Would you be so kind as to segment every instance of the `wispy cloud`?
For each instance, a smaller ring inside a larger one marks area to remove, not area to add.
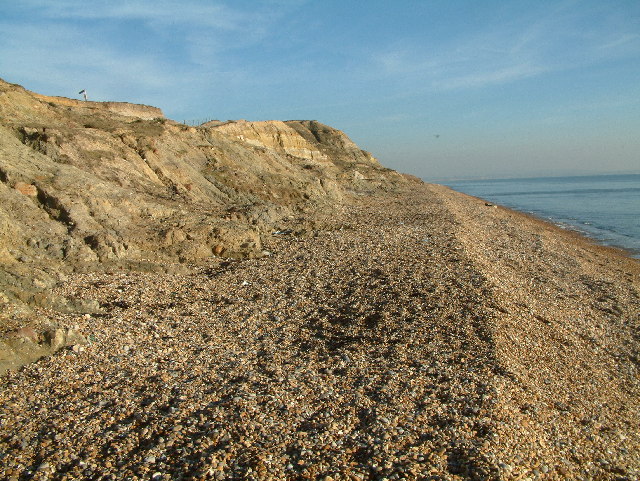
[[[7,35],[0,49],[0,65],[11,64],[11,72],[21,78],[30,79],[36,89],[41,82],[49,85],[49,90],[42,93],[62,95],[71,95],[80,88],[90,88],[90,94],[99,96],[101,100],[108,100],[119,94],[122,95],[122,85],[131,90],[136,94],[144,90],[153,91],[167,86],[167,78],[161,63],[143,53],[118,51],[91,40],[78,41],[81,36],[76,28],[59,26],[54,33],[35,26],[18,27],[4,25],[3,30]],[[55,55],[49,53],[55,50]]]
[[[261,8],[241,9],[230,3],[189,0],[178,2],[167,0],[120,0],[90,3],[71,0],[22,0],[13,10],[18,19],[0,19],[0,71],[11,72],[14,77],[9,80],[22,82],[34,89],[47,84],[46,93],[64,95],[78,90],[76,83],[85,88],[92,86],[90,93],[97,100],[110,100],[126,94],[139,101],[165,105],[187,100],[196,88],[204,91],[237,81],[246,76],[243,65],[229,61],[235,49],[246,48],[260,43],[271,31],[278,17],[286,12],[283,7],[298,5],[300,0],[280,0],[282,9],[274,11],[268,1]],[[172,98],[166,99],[166,92],[185,88],[185,93],[177,91]]]
[[[621,55],[636,54],[640,54],[640,34],[628,33],[617,34],[612,34],[602,39],[602,43],[598,45],[596,53],[602,56],[609,56],[613,55],[617,56]]]
[[[40,16],[53,20],[116,20],[120,21],[133,20],[160,27],[171,25],[186,24],[196,27],[203,27],[227,30],[239,29],[247,18],[247,14],[230,8],[220,3],[205,3],[193,0],[186,0],[179,2],[168,0],[156,0],[152,4],[144,0],[117,0],[106,2],[93,2],[89,4],[83,1],[71,0],[60,0],[53,2],[42,0],[24,0],[23,5],[38,9]]]
[[[492,85],[508,83],[539,75],[546,71],[545,67],[527,64],[521,64],[485,71],[476,72],[456,77],[452,76],[446,79],[440,80],[434,80],[432,84],[437,88],[445,90],[451,90],[467,88],[477,88]]]
[[[383,75],[401,78],[406,84],[414,80],[435,89],[476,89],[488,86],[509,83],[553,72],[562,71],[594,64],[614,58],[640,55],[640,37],[635,24],[609,12],[606,8],[593,7],[574,0],[568,0],[546,10],[541,8],[511,17],[509,22],[481,25],[474,31],[454,33],[448,41],[434,42],[400,40],[383,51],[372,54],[372,60]]]

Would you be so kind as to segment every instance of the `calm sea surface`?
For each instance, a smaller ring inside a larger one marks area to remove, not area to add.
[[[622,247],[631,251],[633,256],[640,258],[640,175],[603,175],[592,176],[460,181],[443,183],[456,190],[551,221],[561,226],[579,231],[604,244]]]

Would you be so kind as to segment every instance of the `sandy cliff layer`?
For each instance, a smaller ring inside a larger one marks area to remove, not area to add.
[[[204,126],[210,125],[218,131],[237,138],[254,146],[266,148],[294,157],[322,162],[331,162],[342,161],[346,163],[360,164],[366,167],[375,166],[379,167],[377,160],[368,152],[362,150],[345,135],[341,135],[334,129],[315,121],[279,121],[257,122],[235,121],[214,125],[214,123],[204,124]]]
[[[80,110],[90,114],[93,113],[102,113],[109,112],[125,116],[146,120],[150,120],[164,118],[162,110],[156,107],[125,102],[105,102],[83,101],[64,97],[48,96],[30,92],[33,97],[48,103],[52,106],[65,106],[76,110]]]
[[[262,255],[263,238],[274,230],[286,230],[288,221],[317,209],[331,209],[347,195],[381,189],[390,189],[407,182],[406,178],[379,165],[371,155],[359,149],[344,133],[314,121],[210,123],[201,127],[190,127],[165,119],[157,108],[127,104],[86,102],[34,94],[18,86],[0,82],[0,302],[16,305],[14,301],[64,307],[66,300],[50,299],[38,292],[54,284],[63,273],[109,263],[151,266],[175,261],[186,262],[217,256],[242,257]]]

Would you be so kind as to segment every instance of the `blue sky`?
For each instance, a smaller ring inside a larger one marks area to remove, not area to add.
[[[267,0],[263,1],[145,0],[76,1],[68,0],[0,0],[0,77],[39,93],[79,98],[78,90],[87,89],[90,100],[128,101],[161,107],[169,119],[314,119],[343,130],[363,148],[372,152],[384,165],[428,179],[579,174],[640,171],[640,0],[500,1],[402,1]]]

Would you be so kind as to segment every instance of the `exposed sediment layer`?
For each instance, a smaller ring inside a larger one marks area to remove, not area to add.
[[[79,109],[86,111],[108,112],[128,117],[133,117],[146,120],[160,119],[165,118],[162,110],[156,107],[125,102],[105,102],[83,101],[62,97],[41,95],[37,93],[31,92],[34,97],[52,105],[63,106]]]
[[[179,479],[405,479],[637,479],[640,473],[638,348],[640,265],[637,261],[539,221],[436,186],[416,186],[401,194],[364,197],[315,221],[322,228],[309,237],[294,237],[295,222],[263,242],[272,255],[239,261],[216,259],[180,274],[106,273],[72,274],[57,293],[63,297],[98,300],[104,312],[97,315],[76,315],[40,310],[31,325],[36,331],[44,321],[76,327],[92,343],[81,350],[66,350],[0,378],[1,475],[9,479]]]

